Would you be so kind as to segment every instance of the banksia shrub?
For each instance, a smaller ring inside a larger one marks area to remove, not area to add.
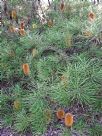
[[[30,71],[29,65],[26,63],[27,64],[23,64],[22,67],[23,71],[25,75],[29,75]]]
[[[73,115],[71,113],[67,113],[66,115],[65,113],[65,125],[68,127],[72,127],[73,123]]]
[[[57,118],[59,119],[63,119],[65,117],[65,113],[63,109],[58,109],[56,113]]]

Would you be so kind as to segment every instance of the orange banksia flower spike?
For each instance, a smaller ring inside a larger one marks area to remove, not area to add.
[[[23,29],[24,29],[25,25],[23,21],[22,21],[20,25],[20,28]]]
[[[95,20],[96,16],[93,12],[89,12],[88,15],[89,21],[91,21]]]
[[[27,64],[23,64],[22,67],[23,71],[25,75],[29,75],[30,71],[29,65],[26,63]]]
[[[60,6],[60,10],[63,11],[65,6],[64,7],[64,2],[61,2]]]
[[[56,113],[57,118],[59,119],[63,119],[65,117],[65,113],[63,109],[58,109]]]
[[[73,115],[70,113],[66,113],[65,116],[65,125],[68,127],[72,127],[74,120],[73,119]]]
[[[26,34],[25,30],[20,28],[19,33],[21,36],[25,36]]]

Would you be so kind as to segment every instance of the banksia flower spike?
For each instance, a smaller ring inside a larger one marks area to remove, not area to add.
[[[85,37],[92,37],[92,32],[88,31],[84,31],[83,34]]]
[[[24,22],[21,22],[20,27],[22,29],[24,29],[25,25]]]
[[[14,57],[15,56],[15,52],[12,50],[8,53],[9,57]]]
[[[9,30],[11,33],[15,32],[15,30],[14,26],[9,26]]]
[[[62,74],[61,79],[62,81],[66,81],[67,78],[63,75]]]
[[[35,57],[38,53],[37,49],[33,48],[35,49],[32,49],[32,56]]]
[[[62,75],[61,78],[61,82],[66,88],[68,84],[68,77],[64,75]]]
[[[36,24],[32,24],[32,28],[35,29],[38,27]]]
[[[72,127],[73,123],[73,115],[70,113],[66,113],[65,116],[65,121],[64,122],[67,127]]]
[[[21,108],[21,104],[19,100],[15,100],[13,104],[13,108],[16,110],[19,110]]]
[[[25,30],[20,28],[19,33],[21,36],[25,36],[26,34]]]
[[[63,0],[60,5],[60,10],[63,11],[64,11],[64,6],[65,8]]]
[[[49,109],[45,110],[45,111],[44,115],[45,113],[47,123],[50,123],[52,116],[51,111]]]
[[[89,21],[91,21],[95,20],[96,17],[94,13],[93,12],[89,12],[88,15]]]
[[[49,19],[47,23],[49,27],[52,27],[53,25],[53,20]]]
[[[65,40],[66,46],[70,48],[72,46],[73,42],[73,38],[71,34],[67,34],[65,38]]]
[[[25,75],[29,75],[30,71],[29,65],[26,63],[27,64],[23,64],[22,67],[23,71]]]
[[[12,18],[12,19],[16,19],[17,17],[17,15],[16,10],[12,10],[11,14]]]
[[[56,113],[57,118],[59,119],[63,119],[65,117],[65,113],[63,109],[58,109]]]

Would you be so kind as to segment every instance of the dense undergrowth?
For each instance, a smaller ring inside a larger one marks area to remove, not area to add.
[[[0,37],[0,44],[1,64],[0,68],[1,74],[0,78],[1,80],[0,103],[0,108],[1,110],[0,115],[3,121],[2,126],[10,126],[18,132],[25,133],[30,130],[34,136],[37,134],[40,136],[46,132],[49,126],[53,126],[53,128],[60,128],[62,131],[60,136],[65,136],[72,135],[73,131],[81,135],[85,134],[89,136],[102,136],[102,69],[102,43],[100,39],[102,38],[101,25],[101,16],[97,11],[96,7],[92,6],[85,6],[81,12],[77,4],[77,6],[68,10],[69,8],[64,12],[58,11],[52,11],[47,15],[52,18],[53,18],[54,22],[52,27],[48,27],[47,24],[42,26],[39,24],[37,24],[38,28],[32,29],[32,24],[30,27],[30,33],[28,33],[24,36],[20,36],[16,34],[7,34],[1,29],[2,33]],[[74,116],[74,122],[71,130],[63,125],[63,121],[59,121],[56,116],[56,113],[59,108],[65,109],[65,112],[71,112]],[[23,74],[22,65],[26,63],[29,64],[30,72],[27,76]],[[91,22],[88,19],[88,13],[92,11],[95,15],[95,20]]]

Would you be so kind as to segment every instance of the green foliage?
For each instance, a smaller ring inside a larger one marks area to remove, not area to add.
[[[90,132],[90,136],[101,136],[102,132],[101,125],[100,125],[96,123],[95,124],[94,123],[90,129],[89,128]]]
[[[22,112],[16,113],[16,118],[14,126],[15,130],[19,131],[17,132],[22,132],[27,131],[25,130],[29,127],[30,123],[30,120],[28,116],[24,110],[20,111]]]
[[[70,5],[72,4],[73,8],[71,10],[67,10],[63,13],[58,10],[56,11],[49,11],[48,16],[53,19],[54,23],[50,29],[47,24],[42,26],[37,19],[33,22],[37,22],[38,28],[33,30],[31,25],[26,31],[27,35],[22,37],[18,35],[14,34],[10,35],[9,34],[5,34],[4,30],[0,30],[2,34],[0,38],[0,56],[1,60],[0,65],[0,69],[1,73],[0,77],[1,81],[0,102],[0,114],[3,120],[3,125],[12,125],[13,123],[13,128],[18,132],[23,133],[29,130],[35,135],[41,135],[45,133],[50,123],[56,128],[55,121],[57,120],[55,114],[56,108],[62,107],[68,110],[76,104],[81,104],[82,107],[85,108],[86,113],[80,112],[82,118],[76,118],[72,130],[68,129],[64,127],[58,121],[57,123],[62,131],[62,135],[65,136],[71,135],[75,132],[72,131],[77,131],[77,134],[83,135],[86,128],[92,136],[101,136],[101,127],[98,120],[94,119],[94,124],[88,128],[89,124],[84,119],[85,114],[91,114],[101,112],[102,106],[102,54],[101,45],[95,45],[91,38],[95,37],[97,40],[100,31],[101,23],[99,16],[94,7],[91,7],[96,14],[96,19],[91,25],[88,21],[87,15],[90,11],[89,5],[85,4],[81,12],[80,7],[82,3],[77,3],[73,1],[69,1]],[[57,51],[57,49],[61,49],[62,53],[68,54],[68,60],[63,60],[61,56],[55,51],[50,51],[49,46],[55,47]],[[29,76],[25,76],[22,69],[22,64],[28,63],[30,68],[30,72]],[[92,32],[92,37],[85,37],[82,32],[87,30]],[[18,110],[14,107],[14,103],[17,99],[19,101],[21,106]],[[11,7],[18,5],[20,1],[16,0],[12,1],[8,1],[11,3]],[[24,10],[20,12],[20,16],[25,15],[26,5],[22,3]],[[38,53],[35,57],[31,54],[33,49],[37,49]],[[79,113],[71,111],[76,117],[80,117]],[[57,5],[60,1],[55,1]],[[82,19],[80,16],[80,11],[82,15]],[[31,5],[28,5],[27,12],[29,7]],[[66,42],[66,36],[68,41]],[[91,109],[87,109],[88,106]],[[48,49],[46,52],[46,47]],[[91,124],[93,123],[92,119]],[[70,45],[70,41],[72,42]]]
[[[54,98],[61,102],[61,97],[63,102],[67,100],[68,102],[72,103],[76,101],[77,101],[82,104],[91,104],[96,101],[95,95],[98,90],[100,86],[100,85],[94,82],[93,79],[95,78],[95,74],[99,74],[95,72],[97,71],[98,73],[98,67],[95,67],[94,65],[94,61],[90,60],[87,60],[84,58],[77,57],[76,62],[72,63],[69,63],[64,73],[68,78],[67,88],[63,88],[62,89],[61,84],[55,87],[57,89],[53,89],[53,93],[52,93]]]
[[[38,79],[40,79],[44,81],[45,81],[49,78],[53,76],[54,75],[52,75],[54,71],[55,71],[59,61],[58,58],[52,57],[54,56],[50,56],[45,58],[42,60],[41,58],[37,64],[38,75]]]

